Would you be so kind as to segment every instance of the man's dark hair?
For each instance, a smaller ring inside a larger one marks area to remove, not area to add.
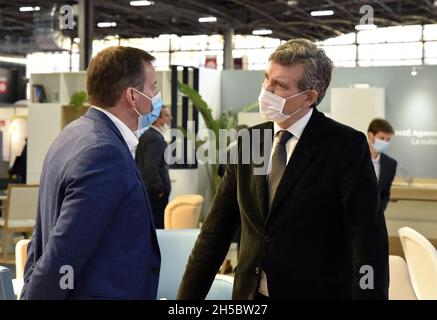
[[[378,118],[373,120],[372,120],[370,124],[369,123],[368,132],[370,132],[374,134],[374,135],[378,133],[378,132],[382,132],[391,134],[395,134],[395,132],[393,128],[389,122],[383,119]]]
[[[131,47],[114,46],[105,49],[98,53],[91,61],[87,71],[87,88],[89,99],[89,103],[99,107],[106,108],[114,106],[120,98],[123,91],[130,86],[142,91],[143,86],[146,78],[144,64],[151,64],[155,59],[153,56],[143,50]]]

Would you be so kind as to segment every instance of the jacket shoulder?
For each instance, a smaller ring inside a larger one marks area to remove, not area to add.
[[[391,165],[389,166],[396,167],[397,165],[397,161],[393,158],[389,156],[384,153],[382,153],[381,156],[382,159],[389,164]]]
[[[254,126],[249,127],[249,129],[250,131],[258,129],[258,130],[262,129],[266,129],[273,128],[273,122],[267,121],[269,122],[264,122],[256,125]]]

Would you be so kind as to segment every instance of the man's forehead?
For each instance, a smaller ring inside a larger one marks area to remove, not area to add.
[[[304,66],[302,64],[298,64],[290,66],[284,66],[274,62],[270,62],[266,71],[266,72],[269,77],[280,78],[287,80],[296,79],[300,79],[303,74],[304,70]]]

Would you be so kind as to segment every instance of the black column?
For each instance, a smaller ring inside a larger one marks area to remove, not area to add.
[[[93,4],[94,0],[79,0],[79,17],[78,21],[79,25],[80,51],[80,70],[86,70],[88,66],[91,59],[92,53],[92,47],[94,23],[94,19]]]

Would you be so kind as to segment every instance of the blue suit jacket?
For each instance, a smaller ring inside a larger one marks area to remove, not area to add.
[[[35,230],[28,248],[28,258],[25,271],[22,299],[156,299],[160,264],[160,254],[149,200],[134,160],[120,132],[109,118],[103,113],[91,107],[86,115],[68,125],[58,137],[48,151],[44,164],[41,178],[38,207]],[[60,268],[65,265],[71,266],[74,273],[74,289],[62,289],[60,283],[69,284],[66,272]]]

